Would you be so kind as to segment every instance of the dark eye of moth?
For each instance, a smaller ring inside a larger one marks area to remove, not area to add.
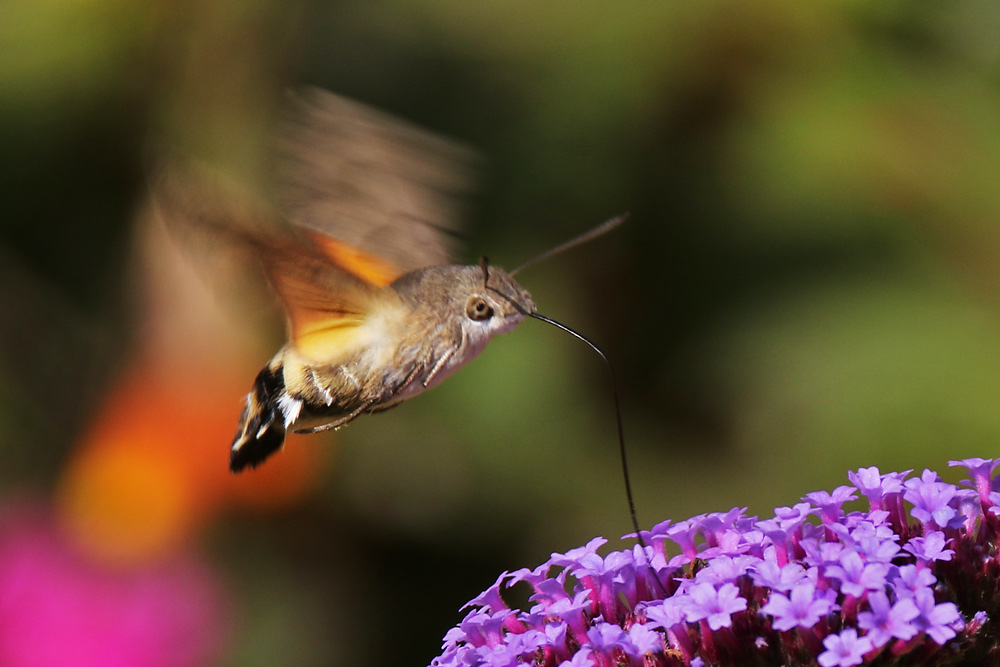
[[[491,318],[494,312],[491,306],[481,297],[477,296],[472,296],[468,301],[466,305],[466,313],[469,318],[475,321],[483,321]]]

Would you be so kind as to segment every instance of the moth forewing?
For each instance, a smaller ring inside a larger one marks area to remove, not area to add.
[[[396,277],[413,270],[449,264],[455,260],[465,198],[474,186],[478,158],[473,150],[386,113],[317,88],[308,88],[291,94],[272,142],[273,173],[282,210],[296,223],[355,250],[380,259],[399,270]]]

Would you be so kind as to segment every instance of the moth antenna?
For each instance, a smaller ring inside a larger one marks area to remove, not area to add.
[[[607,356],[598,346],[581,334],[567,326],[555,320],[534,312],[528,312],[528,316],[547,323],[575,337],[585,343],[603,359],[609,373],[614,401],[620,457],[626,494],[632,526],[638,542],[645,552],[647,546],[642,536],[638,521],[628,468],[619,394],[613,368]]]
[[[488,290],[489,274],[489,262],[487,257],[484,254],[480,259],[480,267],[482,271],[483,275],[483,284],[484,290]]]
[[[608,220],[587,231],[535,256],[509,272],[510,277],[533,265],[565,251],[601,236],[613,230],[628,219],[630,213],[623,213]]]

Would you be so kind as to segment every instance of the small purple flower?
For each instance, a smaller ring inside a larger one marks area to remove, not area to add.
[[[663,651],[663,641],[661,635],[643,624],[635,624],[628,630],[628,636],[630,644],[633,649],[629,654],[637,658]]]
[[[744,516],[747,508],[735,508],[726,513],[711,513],[704,516],[700,523],[701,531],[710,547],[717,546],[720,537],[736,525]]]
[[[903,498],[913,504],[911,515],[925,524],[933,523],[942,528],[947,527],[951,521],[957,514],[957,510],[949,505],[958,490],[955,486],[941,482],[935,472],[926,469],[921,477],[907,480],[905,484],[906,490]]]
[[[673,520],[668,519],[657,524],[649,531],[642,531],[641,534],[644,540],[651,545],[657,555],[666,560],[665,547],[665,540],[666,532]],[[624,536],[627,538],[635,538],[635,534],[631,534]]]
[[[865,537],[858,540],[856,544],[858,552],[866,559],[870,561],[889,563],[894,559],[900,550],[900,546],[894,540],[879,540],[873,537]]]
[[[528,568],[523,568],[516,570],[508,575],[505,573],[498,578],[498,582],[502,580],[506,575],[511,583],[525,582],[536,588],[539,583],[550,580],[548,574],[552,566],[548,561],[533,570]],[[477,604],[478,597],[466,605]]]
[[[943,548],[948,544],[943,532],[937,531],[931,531],[926,533],[924,537],[916,537],[911,539],[903,548],[913,554],[920,560],[926,562],[939,560],[944,561],[950,560],[954,554],[953,550]]]
[[[715,553],[719,555],[731,556],[744,555],[752,549],[752,545],[746,542],[744,533],[734,528],[729,528],[717,534],[717,546],[713,548]],[[707,550],[703,555],[708,552],[713,550]]]
[[[739,590],[735,585],[728,583],[721,586],[718,590],[711,584],[694,584],[688,591],[689,601],[685,611],[686,621],[691,622],[707,620],[709,627],[713,630],[731,626],[732,620],[732,614],[747,609],[747,600],[739,596]]]
[[[919,613],[913,620],[914,625],[920,630],[928,634],[937,644],[941,645],[956,636],[956,630],[960,630],[964,625],[960,614],[955,604],[950,602],[936,604],[933,592],[929,589],[922,589],[915,592],[913,601]]]
[[[987,509],[988,513],[995,516],[1000,512],[1000,492],[994,492],[989,493],[989,506]]]
[[[840,542],[826,542],[818,543],[803,541],[800,544],[806,553],[805,562],[811,566],[820,567],[824,567],[832,565],[839,565],[840,559],[844,551],[844,545]]]
[[[503,643],[503,626],[510,613],[506,611],[490,613],[479,610],[472,610],[458,626],[463,632],[467,643],[478,648],[484,646],[491,647]]]
[[[770,561],[761,561],[752,568],[750,574],[756,585],[762,587],[784,592],[792,589],[801,581],[806,578],[806,569],[796,563],[791,563],[782,568]]]
[[[885,645],[893,638],[908,640],[917,634],[918,629],[912,622],[919,614],[919,610],[911,599],[905,598],[891,604],[886,594],[881,591],[874,591],[867,596],[870,610],[858,613],[858,626],[868,631],[866,636],[870,638],[875,648]]]
[[[789,562],[788,547],[789,543],[793,536],[797,526],[787,527],[785,523],[776,519],[770,519],[757,522],[756,527],[770,540],[776,561],[781,567]]]
[[[807,494],[804,498],[814,504],[820,511],[822,519],[824,523],[831,523],[836,521],[842,513],[841,508],[843,504],[856,499],[855,488],[848,486],[839,486],[834,490],[832,494],[825,491],[818,491]]]
[[[886,579],[889,571],[889,565],[884,563],[865,563],[856,551],[848,551],[842,555],[838,565],[831,565],[825,568],[826,576],[840,580],[840,588],[842,592],[859,598],[868,590],[877,590],[883,588],[887,583]]]
[[[745,575],[750,564],[756,564],[758,559],[750,557],[740,557],[735,559],[723,554],[712,559],[705,568],[697,572],[696,581],[700,583],[709,583],[716,585],[734,581],[739,577]]]
[[[863,540],[894,541],[898,539],[892,528],[883,522],[887,517],[887,513],[883,511],[875,511],[870,512],[867,519],[859,520],[850,530],[850,537],[856,544]]]
[[[794,507],[779,507],[775,508],[775,516],[781,528],[787,531],[793,530],[803,523],[809,516],[815,513],[815,511],[809,502],[797,503]]]
[[[553,618],[562,619],[577,641],[583,641],[586,636],[587,628],[587,615],[591,608],[590,594],[588,590],[577,591],[572,599],[564,598],[538,610]]]
[[[529,599],[540,604],[544,610],[559,602],[569,600],[568,595],[565,590],[565,582],[561,579],[557,578],[555,579],[547,579],[539,581],[535,584],[535,593],[531,595]],[[510,581],[514,582],[514,578]]]
[[[984,611],[978,611],[973,616],[970,622],[966,625],[964,629],[971,634],[978,633],[982,626],[986,624],[989,620],[989,615]]]
[[[565,646],[566,639],[568,634],[568,625],[564,622],[551,622],[546,624],[543,631],[549,645],[557,649]]]
[[[601,537],[595,537],[585,546],[572,549],[564,554],[552,553],[548,566],[555,566],[564,567],[571,571],[578,570],[600,570],[603,566],[603,559],[595,552],[608,541]]]
[[[500,595],[500,590],[505,582],[511,575],[505,571],[496,579],[495,583],[478,596],[474,598],[464,605],[462,609],[476,606],[488,611],[497,611],[509,608]]]
[[[658,604],[644,608],[648,628],[660,628],[666,631],[670,646],[679,650],[690,659],[694,656],[694,649],[685,625],[685,616],[682,601],[678,597],[672,596]]]
[[[996,466],[1000,464],[1000,459],[969,458],[969,459],[954,461],[949,461],[949,466],[958,466],[965,467],[969,472],[971,478],[972,484],[976,490],[979,497],[984,504],[989,504],[989,495],[991,491],[991,477]]]
[[[963,489],[958,491],[956,498],[959,517],[952,523],[959,523],[964,524],[966,531],[973,531],[977,522],[982,515],[984,510],[983,502],[975,490],[969,489]]]
[[[873,648],[872,640],[867,637],[859,637],[857,631],[852,628],[847,628],[837,635],[829,635],[823,641],[823,645],[827,650],[819,655],[818,662],[823,667],[849,667],[862,663],[865,654]]]
[[[824,616],[837,607],[828,597],[822,595],[817,598],[815,586],[808,583],[803,583],[792,590],[789,597],[777,592],[771,593],[769,600],[761,609],[761,613],[774,616],[773,626],[776,630],[786,631],[796,627],[811,628]]]
[[[906,471],[902,473],[888,473],[882,476],[877,466],[868,468],[862,468],[855,472],[848,472],[849,481],[869,500],[871,509],[883,509],[884,501],[887,497],[901,492],[903,480],[911,471]]]
[[[614,648],[623,646],[628,640],[628,636],[624,630],[618,625],[604,622],[600,622],[590,629],[587,634],[591,644],[597,649],[602,651],[609,652]]]
[[[859,470],[848,472],[848,480],[869,500],[873,507],[880,501],[885,492],[882,487],[882,479],[878,467],[871,467],[867,468],[860,468]]]
[[[917,590],[931,587],[936,583],[937,579],[930,569],[924,568],[919,568],[915,565],[910,564],[899,567],[889,575],[889,580],[897,597],[913,597]]]
[[[523,655],[532,653],[537,649],[549,644],[549,638],[544,632],[537,630],[531,629],[521,633],[511,633],[507,642],[508,650],[517,655]]]
[[[700,523],[703,516],[676,523],[666,528],[662,534],[679,546],[684,556],[692,560],[696,558],[698,554],[698,549],[695,542],[697,535],[701,530]]]
[[[654,628],[660,628],[668,630],[683,623],[685,616],[684,612],[676,598],[669,598],[654,606],[646,607],[645,612],[649,625]]]

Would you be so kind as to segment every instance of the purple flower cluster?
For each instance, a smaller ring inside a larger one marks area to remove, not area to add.
[[[431,662],[432,667],[633,667],[733,665],[813,665],[845,667],[862,664],[893,665],[979,665],[1000,663],[1000,561],[996,539],[1000,533],[1000,477],[991,477],[1000,460],[969,459],[950,463],[967,469],[971,478],[961,487],[943,482],[933,471],[881,474],[876,467],[849,473],[850,486],[808,494],[796,506],[777,508],[773,518],[748,517],[745,508],[695,517],[678,523],[664,522],[641,534],[645,544],[599,556],[602,537],[536,567],[502,574],[492,586],[468,604],[473,610],[446,635],[442,654]],[[508,587],[530,585],[532,606],[526,610],[512,608],[502,597]],[[843,506],[860,495],[867,499],[867,511],[846,511]]]

